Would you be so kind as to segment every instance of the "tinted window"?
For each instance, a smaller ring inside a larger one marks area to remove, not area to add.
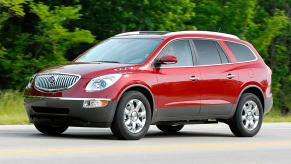
[[[241,44],[231,42],[227,42],[226,40],[225,44],[226,43],[236,58],[236,59],[238,62],[249,61],[254,60],[256,57],[255,56],[250,49],[246,46]]]
[[[100,61],[101,62],[116,62],[126,64],[139,64],[144,62],[152,53],[155,49],[162,41],[161,39],[122,39],[112,38],[114,39],[109,39],[103,42],[92,48],[79,58],[75,61],[78,62],[96,62]]]
[[[193,61],[191,52],[190,45],[188,40],[176,40],[171,42],[161,51],[159,58],[160,57],[162,57],[164,55],[171,55],[176,56],[178,62],[175,64],[167,64],[170,66],[193,66]]]
[[[193,40],[195,45],[198,57],[198,64],[201,65],[202,65],[221,64],[221,60],[220,55],[217,48],[217,43],[216,41],[208,40]]]
[[[221,60],[222,63],[229,63],[229,60],[227,56],[219,44],[216,42],[217,47]]]

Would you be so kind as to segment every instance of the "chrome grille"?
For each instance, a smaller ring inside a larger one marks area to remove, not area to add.
[[[58,73],[48,73],[46,74],[40,74],[36,75],[35,80],[35,85],[36,89],[43,91],[48,91],[46,92],[54,91],[58,91],[65,90],[71,87],[75,84],[76,84],[80,77],[79,75],[68,74]]]

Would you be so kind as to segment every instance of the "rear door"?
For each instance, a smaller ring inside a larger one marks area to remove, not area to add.
[[[200,82],[201,96],[201,109],[199,114],[202,116],[208,116],[209,118],[219,116],[227,116],[232,114],[233,108],[236,98],[237,93],[239,89],[238,76],[238,72],[235,68],[235,64],[231,64],[231,61],[221,47],[218,41],[209,39],[193,39],[194,47],[197,60],[197,66],[201,74]]]
[[[177,64],[169,64],[163,65],[156,67],[157,79],[158,83],[156,87],[157,89],[157,100],[159,105],[158,114],[158,120],[160,121],[183,120],[187,120],[191,119],[193,115],[198,115],[200,108],[200,88],[198,79],[200,75],[199,70],[194,68],[193,65],[194,65],[192,51],[190,45],[190,40],[186,39],[176,39],[178,40],[171,41],[161,52],[157,58],[158,59],[164,55],[172,55],[177,57]]]

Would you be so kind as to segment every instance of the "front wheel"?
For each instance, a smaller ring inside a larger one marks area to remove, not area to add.
[[[120,139],[132,140],[136,140],[142,138],[146,134],[151,123],[151,110],[150,105],[146,97],[141,93],[137,91],[129,91],[124,94],[121,99],[116,110],[116,113],[113,122],[111,126],[111,129],[114,135],[118,137]]]
[[[234,135],[241,137],[251,137],[256,135],[259,131],[261,127],[263,118],[263,110],[262,105],[260,101],[257,96],[251,93],[245,93],[241,97],[234,116],[229,122],[229,124],[230,128]]]
[[[38,131],[47,135],[59,135],[63,133],[63,132],[67,130],[68,126],[64,125],[54,125],[48,124],[34,123],[34,125]]]

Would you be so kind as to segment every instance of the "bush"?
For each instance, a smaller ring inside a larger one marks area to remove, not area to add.
[[[28,123],[28,119],[25,112],[23,100],[23,94],[18,91],[6,90],[8,91],[0,91],[0,124],[26,124]]]

